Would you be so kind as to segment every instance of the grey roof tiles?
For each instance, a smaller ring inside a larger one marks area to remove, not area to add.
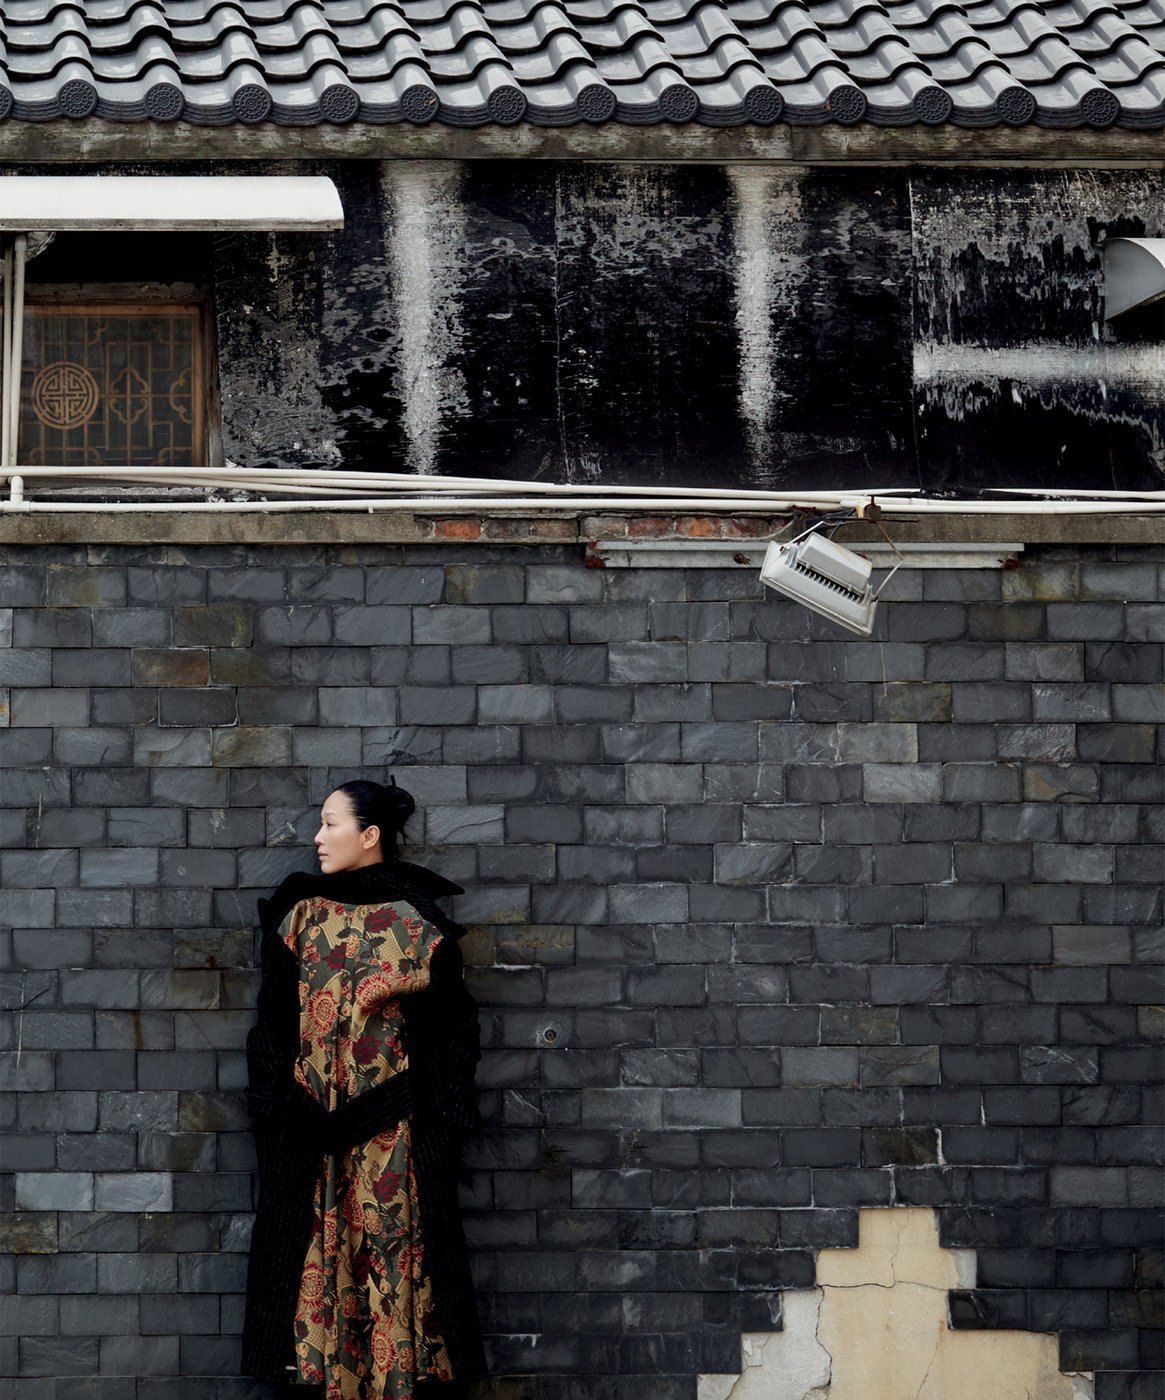
[[[0,0],[0,119],[38,121],[95,116],[116,122],[183,120],[204,126],[271,121],[287,125],[349,122],[566,125],[579,122],[836,123],[1082,126],[1165,127],[1165,0],[786,0]]]

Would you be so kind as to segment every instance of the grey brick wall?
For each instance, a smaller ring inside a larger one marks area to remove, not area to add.
[[[240,1091],[253,995],[253,899],[307,860],[316,804],[344,778],[395,771],[421,803],[413,854],[461,882],[473,987],[483,1006],[482,1133],[470,1146],[464,1200],[490,1353],[507,1400],[692,1400],[696,1373],[739,1368],[739,1332],[779,1326],[781,1290],[812,1285],[815,1249],[855,1244],[858,1206],[937,1206],[944,1243],[978,1250],[979,1287],[951,1298],[954,1325],[1058,1331],[1064,1368],[1098,1369],[1097,1400],[1160,1394],[1160,1068],[1161,615],[1159,561],[1144,549],[1031,549],[1012,572],[899,574],[873,641],[855,639],[760,589],[754,571],[587,571],[572,550],[450,547],[9,549],[0,576],[0,636],[11,723],[3,732],[4,1030],[2,1034],[5,1400],[231,1400],[260,1393],[236,1374],[253,1158]]]

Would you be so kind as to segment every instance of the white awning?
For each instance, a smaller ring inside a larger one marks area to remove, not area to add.
[[[18,176],[0,178],[0,232],[25,233],[35,231],[202,231],[225,230],[321,231],[343,227],[343,213],[336,186],[326,177],[267,176]]]

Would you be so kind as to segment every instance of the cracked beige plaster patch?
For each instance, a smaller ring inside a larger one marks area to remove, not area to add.
[[[698,1400],[984,1400],[1093,1400],[1092,1374],[1060,1372],[1055,1335],[1003,1330],[958,1331],[948,1328],[947,1290],[975,1287],[974,1251],[944,1249],[939,1245],[936,1214],[930,1208],[862,1209],[858,1249],[821,1250],[817,1261],[817,1288],[783,1294],[783,1330],[778,1333],[753,1333],[742,1336],[742,1375],[707,1375],[699,1377]]]

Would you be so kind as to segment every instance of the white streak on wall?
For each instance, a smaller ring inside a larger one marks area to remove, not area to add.
[[[465,338],[460,317],[460,294],[465,260],[466,212],[460,195],[461,167],[459,162],[405,161],[384,163],[382,178],[387,213],[388,260],[399,334],[399,389],[402,406],[402,426],[408,443],[410,468],[420,474],[433,473],[443,428],[448,418],[468,416],[469,408],[464,377],[453,361]]]
[[[800,177],[797,173],[744,165],[728,166],[728,175],[733,191],[735,254],[735,317],[740,349],[739,401],[754,466],[761,468],[771,466],[774,448],[774,422],[781,397],[781,317],[791,320],[795,295],[804,277],[805,260],[802,255]]]
[[[1147,388],[1165,382],[1165,344],[1142,344],[1067,346],[1052,342],[1037,342],[1006,348],[932,342],[915,344],[913,360],[914,381],[920,384],[951,378],[962,380],[1007,380],[1034,385],[1092,380],[1101,383],[1126,384]]]
[[[728,167],[735,205],[734,227],[736,244],[735,279],[736,321],[740,353],[739,386],[740,407],[754,461],[769,457],[771,450],[770,427],[773,403],[773,343],[772,339],[773,253],[769,240],[769,214],[773,199],[773,173],[740,165]]]

